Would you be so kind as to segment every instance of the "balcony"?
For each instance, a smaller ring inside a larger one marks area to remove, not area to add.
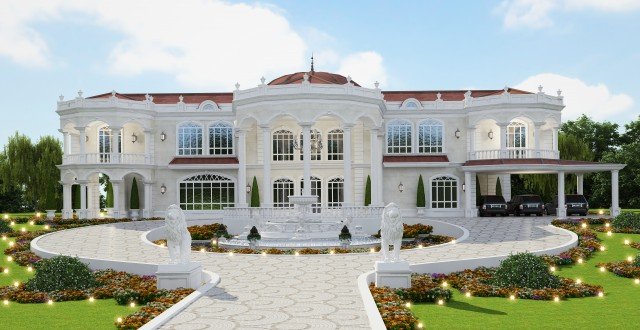
[[[76,164],[127,164],[148,165],[152,165],[153,161],[151,155],[143,154],[112,153],[111,153],[89,153],[85,154],[72,154],[63,156],[63,165]]]
[[[495,149],[491,150],[477,150],[469,153],[469,160],[499,159],[533,159],[537,158],[552,159],[559,159],[559,151],[555,150],[541,149]]]

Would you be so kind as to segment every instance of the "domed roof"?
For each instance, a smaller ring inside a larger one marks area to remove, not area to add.
[[[297,84],[301,84],[304,80],[304,75],[308,74],[309,78],[308,79],[310,83],[315,84],[332,84],[343,85],[348,82],[347,78],[339,74],[324,72],[308,71],[310,72],[298,72],[291,74],[284,75],[275,79],[268,83],[268,85],[278,85]],[[353,81],[351,81],[354,85],[360,87],[360,85]]]

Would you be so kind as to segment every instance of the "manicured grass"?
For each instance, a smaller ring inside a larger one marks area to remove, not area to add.
[[[580,279],[586,283],[602,285],[606,297],[576,298],[559,302],[547,301],[517,300],[513,301],[503,298],[485,298],[475,297],[467,298],[454,289],[453,300],[442,306],[431,304],[417,304],[412,307],[413,312],[424,324],[426,328],[441,329],[474,329],[478,328],[497,329],[580,329],[604,328],[613,329],[637,329],[640,319],[638,308],[640,304],[640,285],[634,284],[633,279],[619,277],[609,272],[603,273],[595,265],[600,262],[619,261],[625,260],[629,256],[634,256],[640,251],[623,244],[625,238],[636,242],[640,242],[640,235],[624,234],[615,234],[611,237],[599,233],[598,236],[607,249],[603,252],[596,252],[594,257],[582,264],[564,267],[557,271],[558,276]]]
[[[3,329],[84,329],[88,328],[94,329],[115,329],[114,321],[119,317],[123,317],[136,311],[140,308],[119,305],[112,299],[105,300],[62,302],[56,302],[51,305],[43,304],[21,304],[11,301],[8,306],[0,302],[0,324]],[[15,241],[14,237],[8,237],[6,241],[0,239],[0,249],[1,253],[0,266],[10,269],[8,274],[0,274],[0,286],[11,285],[16,281],[24,282],[34,275],[27,271],[27,267],[22,267],[13,262],[9,262],[3,251],[8,247],[10,241]],[[29,231],[43,230],[45,226],[24,224],[17,224],[13,226],[13,230],[20,230],[24,227]]]

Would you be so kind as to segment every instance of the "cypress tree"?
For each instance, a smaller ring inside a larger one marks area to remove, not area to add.
[[[258,185],[257,178],[254,176],[252,184],[251,197],[250,206],[253,207],[260,207],[260,202],[259,189]]]
[[[140,204],[139,198],[137,181],[135,177],[134,176],[132,183],[130,198],[130,209],[139,209],[139,202]]]
[[[105,191],[106,189],[106,197],[105,204],[106,208],[113,208],[114,206],[114,196],[112,183],[109,181],[107,181]]]
[[[81,207],[81,190],[79,185],[75,184],[76,185],[72,185],[72,208],[76,210],[80,209]]]
[[[365,188],[365,197],[364,204],[365,206],[369,206],[371,203],[371,179],[369,175],[367,177]]]
[[[417,197],[416,206],[419,207],[425,207],[426,205],[425,189],[424,186],[423,179],[421,175],[419,175],[418,185],[417,190]]]
[[[496,183],[496,195],[500,196],[504,195],[502,193],[502,189],[500,179],[498,176]]]
[[[476,205],[478,205],[480,204],[482,195],[481,190],[479,177],[476,174]]]

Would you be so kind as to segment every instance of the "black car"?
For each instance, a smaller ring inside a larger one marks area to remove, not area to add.
[[[507,208],[507,204],[503,196],[493,195],[485,195],[481,197],[480,203],[478,206],[479,216],[481,217],[489,215],[497,215],[504,216],[508,215]]]
[[[588,214],[589,206],[588,202],[584,195],[574,194],[565,195],[565,200],[566,214],[571,215],[576,214],[581,216],[585,216]],[[551,215],[555,215],[558,207],[558,199],[555,195],[552,201],[553,202],[545,204],[545,210],[547,214]]]
[[[512,198],[508,203],[508,213],[513,214],[517,216],[522,215],[526,215],[535,214],[539,216],[542,216],[544,212],[544,204],[540,196],[536,195],[517,195]]]

